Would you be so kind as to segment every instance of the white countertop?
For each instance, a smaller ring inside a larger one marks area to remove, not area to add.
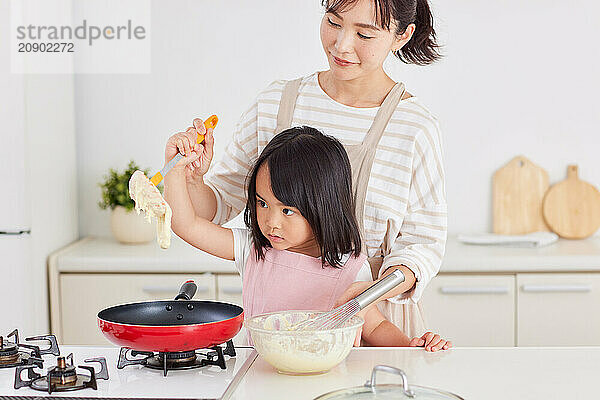
[[[217,258],[194,248],[173,235],[171,248],[162,251],[154,241],[144,245],[123,245],[110,238],[102,238],[88,237],[57,253],[57,269],[61,272],[119,272],[158,273],[201,272],[236,273],[233,262]],[[583,240],[568,240],[562,239],[551,245],[538,248],[524,248],[499,246],[467,245],[458,241],[455,235],[449,235],[441,273],[555,272],[600,271],[600,237],[594,237]]]
[[[238,356],[227,360],[227,370],[214,367],[182,371],[170,371],[167,377],[162,376],[162,371],[133,366],[118,370],[116,364],[117,347],[60,346],[63,355],[73,352],[76,365],[82,364],[85,357],[106,356],[109,373],[109,381],[98,380],[98,390],[86,389],[81,391],[54,393],[51,397],[69,396],[95,398],[181,398],[194,399],[219,398],[241,400],[285,399],[290,400],[311,399],[334,390],[363,385],[370,376],[373,366],[380,364],[401,368],[407,375],[409,384],[431,387],[451,392],[470,400],[543,399],[598,399],[598,376],[600,361],[600,347],[540,348],[455,348],[445,352],[429,353],[419,348],[354,348],[347,359],[325,374],[309,376],[291,376],[278,373],[250,348],[238,348]],[[35,391],[29,388],[13,389],[14,368],[0,369],[0,397],[26,396],[47,397],[47,393]],[[383,373],[377,376],[377,383],[399,383],[396,376]],[[47,361],[45,368],[54,365],[53,356],[43,356]]]
[[[521,272],[600,271],[600,237],[592,237],[581,240],[573,240],[561,239],[550,245],[537,248],[525,247],[511,247],[495,245],[477,245],[465,244],[458,241],[456,236],[451,235],[448,239],[441,272]]]
[[[162,250],[155,241],[139,245],[128,245],[122,244],[109,237],[87,237],[58,253],[57,264],[59,272],[119,272],[170,273],[209,272],[238,273],[232,261],[224,260],[201,251],[188,244],[173,234],[170,249]]]
[[[432,387],[451,392],[470,400],[587,399],[598,398],[598,374],[600,370],[600,347],[580,347],[576,348],[456,348],[446,352],[428,353],[418,348],[355,348],[344,362],[325,374],[312,376],[291,376],[279,374],[259,356],[242,379],[231,398],[236,400],[269,399],[312,399],[320,395],[343,388],[363,385],[370,376],[373,366],[381,364],[397,367],[405,371],[409,384]],[[399,383],[395,376],[386,374],[377,374],[377,383]]]

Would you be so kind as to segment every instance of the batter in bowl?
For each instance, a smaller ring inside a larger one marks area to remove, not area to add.
[[[256,350],[266,361],[277,369],[280,373],[296,375],[308,375],[325,373],[344,360],[352,348],[358,330],[363,324],[363,320],[359,317],[353,317],[341,327],[329,330],[309,331],[296,331],[292,327],[299,322],[312,317],[316,311],[285,311],[258,315],[244,322],[251,335]]]

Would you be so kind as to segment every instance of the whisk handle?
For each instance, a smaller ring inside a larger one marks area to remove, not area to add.
[[[396,269],[396,270],[365,290],[355,298],[358,303],[361,310],[375,301],[390,290],[394,288],[405,280],[405,277],[402,271]]]

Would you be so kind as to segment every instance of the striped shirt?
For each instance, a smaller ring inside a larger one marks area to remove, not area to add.
[[[380,274],[391,266],[404,264],[416,274],[417,282],[413,290],[389,301],[396,303],[418,302],[429,281],[438,273],[443,258],[447,233],[447,210],[441,136],[438,122],[415,96],[400,101],[389,122],[377,147],[367,189],[363,223],[368,257],[376,255],[381,247],[385,256]],[[221,160],[213,165],[205,178],[205,183],[214,190],[217,201],[217,211],[213,221],[220,224],[227,222],[244,209],[246,203],[245,180],[251,166],[274,135],[279,104],[286,81],[275,81],[259,94],[252,106],[244,113],[236,126],[234,136]],[[317,73],[302,78],[291,126],[308,125],[336,138],[345,145],[356,145],[362,142],[372,123],[379,107],[357,108],[341,104],[330,98],[319,86]]]

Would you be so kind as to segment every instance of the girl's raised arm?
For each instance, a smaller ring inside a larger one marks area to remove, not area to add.
[[[217,225],[202,217],[197,215],[191,202],[186,182],[186,170],[196,163],[197,167],[206,171],[209,165],[200,165],[196,162],[203,164],[210,163],[210,159],[201,158],[204,152],[204,146],[195,144],[189,136],[184,133],[173,135],[169,141],[176,143],[177,148],[184,156],[164,178],[164,197],[172,209],[172,230],[185,241],[199,249],[221,258],[234,260],[233,235],[231,230]],[[211,147],[210,151],[212,155],[212,141],[206,144]]]

